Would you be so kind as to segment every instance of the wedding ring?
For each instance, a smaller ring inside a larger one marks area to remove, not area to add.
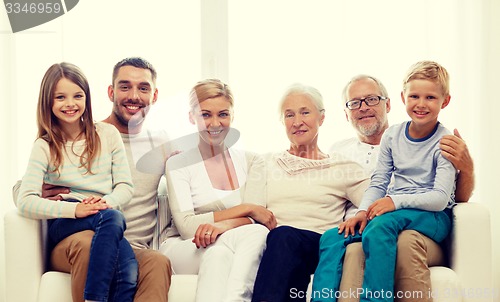
[[[205,232],[205,236],[206,235],[210,236],[212,234],[209,232]]]

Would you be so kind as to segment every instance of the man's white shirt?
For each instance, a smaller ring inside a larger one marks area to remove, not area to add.
[[[360,142],[358,138],[355,137],[347,139],[334,143],[329,150],[329,154],[336,152],[341,154],[349,159],[354,161],[358,163],[370,173],[370,176],[373,172],[377,164],[380,147],[379,145],[372,145]],[[356,214],[357,209],[354,205],[350,204],[346,209],[346,213],[344,217],[344,220],[348,219]]]

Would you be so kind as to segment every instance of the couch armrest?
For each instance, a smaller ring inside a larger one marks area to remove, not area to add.
[[[158,191],[157,200],[157,208],[156,215],[157,221],[154,232],[152,244],[152,249],[158,250],[162,242],[167,239],[167,232],[170,226],[171,222],[171,215],[168,204],[168,198],[166,180],[163,175],[160,180]]]
[[[7,212],[4,217],[5,245],[5,255],[6,259],[5,263],[6,283],[6,301],[13,302],[35,302],[37,299],[41,277],[45,269],[44,263],[46,255],[45,242],[43,234],[44,225],[43,221],[25,218],[19,215],[16,208]]]
[[[453,227],[451,235],[450,250],[450,266],[459,277],[461,283],[462,291],[461,295],[465,301],[493,301],[492,262],[492,254],[490,217],[489,210],[485,205],[478,203],[459,203],[453,210]]]

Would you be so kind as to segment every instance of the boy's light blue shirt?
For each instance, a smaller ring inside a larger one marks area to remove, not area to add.
[[[413,208],[430,211],[440,211],[453,206],[456,180],[456,170],[450,161],[442,156],[439,144],[442,135],[452,134],[438,122],[433,132],[423,139],[414,139],[409,136],[408,128],[411,122],[404,123],[392,126],[386,130],[382,138],[377,166],[372,176],[370,186],[366,191],[360,206],[358,210],[366,210],[375,200],[388,196],[393,200],[396,209]],[[393,173],[394,175],[394,186],[387,190]]]

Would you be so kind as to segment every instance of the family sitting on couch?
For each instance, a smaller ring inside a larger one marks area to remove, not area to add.
[[[113,106],[110,116],[100,123],[93,124],[87,79],[74,80],[65,75],[63,62],[56,82],[43,94],[49,107],[46,111],[55,134],[40,131],[35,145],[42,145],[47,162],[43,166],[33,152],[26,175],[14,188],[14,199],[22,215],[62,222],[73,229],[56,238],[50,257],[53,270],[71,273],[73,301],[167,301],[172,274],[198,274],[196,301],[306,301],[305,292],[319,263],[321,235],[354,216],[370,183],[370,177],[376,166],[383,134],[389,126],[387,116],[391,108],[390,99],[384,85],[374,77],[363,75],[354,77],[345,87],[342,95],[345,114],[357,133],[357,137],[337,143],[326,153],[318,148],[319,130],[326,116],[322,97],[318,89],[297,83],[287,89],[279,104],[281,116],[290,145],[286,150],[264,156],[235,148],[227,140],[237,131],[231,127],[236,101],[228,85],[214,78],[198,82],[191,90],[189,120],[198,128],[198,140],[193,148],[179,152],[167,147],[151,166],[163,167],[154,171],[144,171],[135,165],[139,159],[168,138],[162,134],[143,129],[143,122],[158,97],[155,68],[144,59],[136,57],[123,59],[115,65],[108,95]],[[427,292],[431,287],[429,267],[444,263],[440,244],[409,227],[399,233],[392,291]],[[451,162],[457,171],[456,190],[448,196],[456,201],[468,201],[474,186],[473,163],[465,143],[456,131],[439,139],[439,156]],[[359,242],[347,245],[339,292],[362,288],[365,254]],[[157,189],[162,175],[167,178],[169,210],[173,218],[158,251],[151,246],[157,221]],[[433,75],[433,70],[442,66],[425,60],[413,66],[410,73],[425,84],[443,85],[449,78]],[[439,96],[424,93],[405,96],[420,101],[408,114],[427,123],[439,123],[427,104]],[[123,214],[123,228],[110,231],[116,239],[107,243],[112,247],[98,248],[97,242],[103,242],[101,231],[107,229],[101,214],[112,210]],[[112,250],[107,257],[114,258],[107,276],[97,269],[102,251]],[[109,186],[99,182],[88,182],[89,177],[99,175],[109,170]],[[109,148],[109,139],[103,128],[122,141]],[[68,165],[83,175],[67,175]],[[360,297],[340,297],[339,301],[359,301]],[[433,301],[431,296],[423,294],[421,301]],[[76,228],[77,221],[92,220]],[[39,125],[47,123],[39,113]],[[52,175],[54,181],[48,181],[44,173]],[[62,232],[54,223],[54,234]],[[113,125],[118,131],[110,131]]]

